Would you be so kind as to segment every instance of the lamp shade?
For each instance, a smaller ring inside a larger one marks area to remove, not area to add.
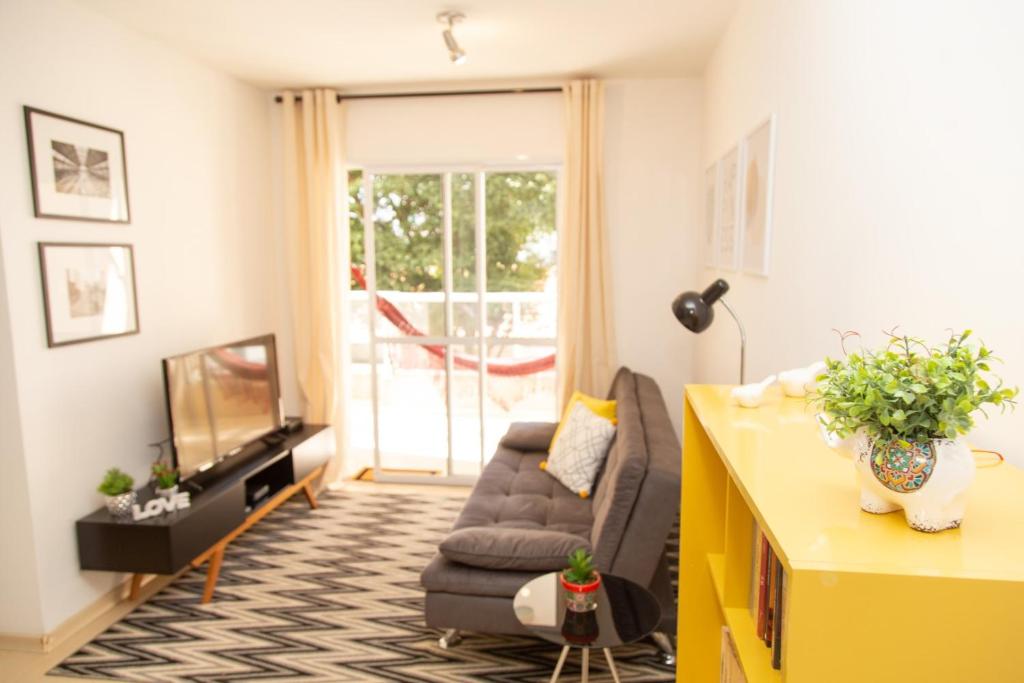
[[[685,292],[676,297],[672,304],[672,309],[675,316],[684,327],[694,333],[701,333],[710,326],[714,318],[713,304],[729,290],[729,284],[723,279],[717,279],[702,292],[691,291]]]

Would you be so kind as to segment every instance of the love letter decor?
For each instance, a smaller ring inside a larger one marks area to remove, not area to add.
[[[136,504],[132,506],[132,514],[134,521],[140,521],[148,518],[158,516],[170,512],[190,507],[190,494],[187,492],[180,492],[168,498],[159,497],[148,500],[143,508]]]

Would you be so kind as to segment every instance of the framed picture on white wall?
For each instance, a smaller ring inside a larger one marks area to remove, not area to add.
[[[742,269],[747,273],[768,276],[771,241],[775,118],[771,116],[748,135],[742,143],[742,162],[743,166],[741,211],[739,216],[742,236]]]
[[[718,256],[717,264],[721,269],[738,270],[740,262],[739,218],[740,182],[740,147],[733,147],[718,163],[719,171],[717,225],[716,235]]]
[[[119,223],[130,223],[125,157],[124,134],[118,130],[26,106],[24,110],[35,217]]]
[[[706,170],[705,179],[705,205],[704,234],[704,259],[706,267],[713,268],[717,265],[717,243],[716,238],[717,198],[718,174],[719,166],[716,162]]]
[[[138,333],[139,327],[135,282],[134,256],[131,244],[63,243],[42,243],[38,244],[48,347],[53,347]]]

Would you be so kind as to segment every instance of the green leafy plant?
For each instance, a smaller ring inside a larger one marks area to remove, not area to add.
[[[165,461],[159,460],[153,463],[151,470],[153,476],[156,481],[159,488],[164,489],[168,489],[174,486],[178,480],[178,471]]]
[[[567,581],[574,584],[583,585],[593,582],[596,578],[597,573],[593,563],[593,557],[582,548],[579,548],[568,556],[568,567],[563,571],[563,575]]]
[[[131,491],[134,483],[133,478],[129,475],[117,468],[111,468],[106,473],[97,490],[101,493],[108,496],[116,496]]]
[[[882,349],[849,354],[845,360],[826,359],[826,371],[818,377],[817,389],[808,397],[830,420],[826,426],[829,432],[845,439],[862,428],[870,437],[883,441],[925,441],[937,438],[955,438],[968,433],[974,424],[973,414],[987,405],[1012,408],[1019,389],[1003,387],[1001,380],[990,373],[990,363],[996,359],[985,345],[976,346],[966,343],[972,331],[968,330],[958,334],[953,333],[944,345],[929,346],[920,339],[890,333],[890,342]]]

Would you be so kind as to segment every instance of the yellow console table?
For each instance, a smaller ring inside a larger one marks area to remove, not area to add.
[[[934,534],[919,533],[906,526],[901,511],[877,516],[861,511],[852,463],[824,445],[805,401],[771,393],[763,406],[751,410],[731,404],[727,386],[687,386],[685,400],[679,592],[678,683],[705,683],[719,680],[722,625],[730,628],[742,669],[749,682],[821,683],[946,682],[978,683],[1024,681],[1024,472],[1008,464],[978,470],[962,528]],[[786,571],[781,671],[771,667],[771,649],[758,639],[750,609],[752,537],[755,520],[767,537]]]

